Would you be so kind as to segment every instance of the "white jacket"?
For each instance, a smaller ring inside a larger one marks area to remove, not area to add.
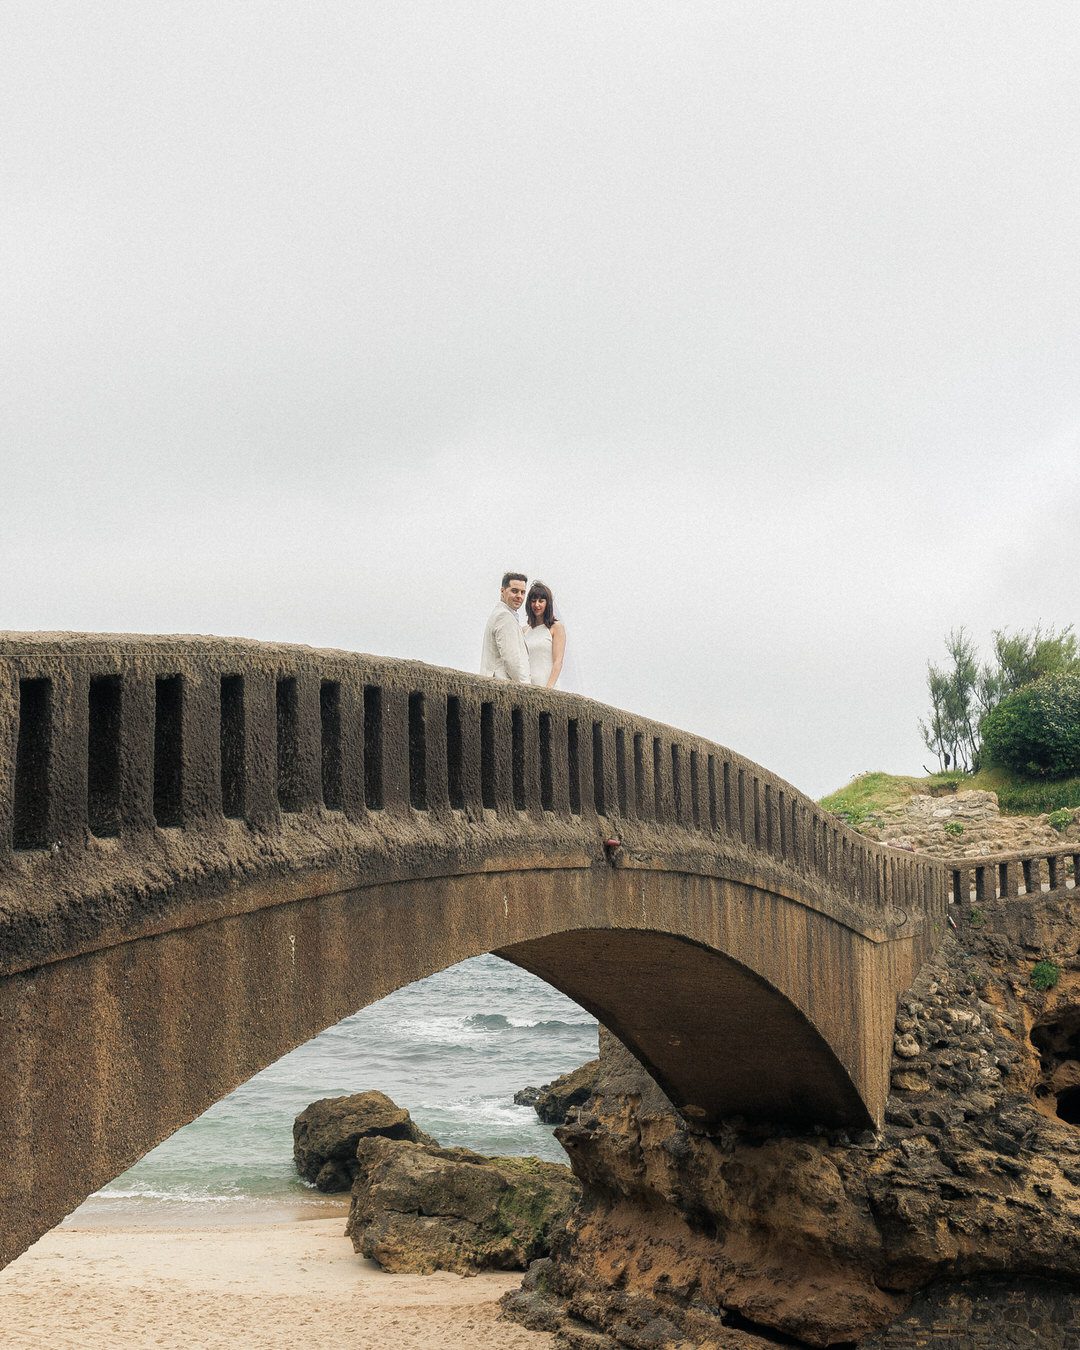
[[[481,675],[525,683],[530,683],[530,671],[528,655],[521,628],[515,613],[504,602],[500,601],[487,622],[484,634],[481,664]]]

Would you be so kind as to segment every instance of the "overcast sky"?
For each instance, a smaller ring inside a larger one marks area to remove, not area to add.
[[[241,3],[8,0],[1,15],[2,491],[3,627],[233,634],[358,649],[475,670],[483,625],[507,566],[544,578],[564,605],[585,688],[600,699],[717,739],[819,796],[866,768],[919,772],[926,661],[959,622],[987,644],[992,628],[1076,620],[1080,508],[1080,13],[1074,3],[627,2]]]

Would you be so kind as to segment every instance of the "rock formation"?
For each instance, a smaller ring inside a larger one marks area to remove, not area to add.
[[[321,1099],[313,1103],[297,1116],[293,1124],[294,1160],[299,1174],[323,1192],[350,1191],[357,1174],[357,1147],[361,1139],[376,1137],[435,1145],[436,1141],[419,1129],[406,1111],[381,1092],[370,1091],[347,1096]]]
[[[996,792],[977,790],[956,790],[951,784],[930,794],[915,794],[900,803],[878,809],[854,827],[869,838],[901,848],[940,857],[976,857],[1045,847],[1049,850],[1080,843],[1080,811],[1074,812],[1072,821],[1059,830],[1050,824],[1050,815],[1027,816],[1001,815]]]
[[[409,1114],[383,1093],[371,1091],[314,1102],[297,1116],[293,1126],[295,1163],[300,1174],[325,1192],[352,1190],[347,1232],[357,1252],[375,1259],[389,1271],[425,1273],[440,1269],[469,1275],[483,1269],[522,1269],[548,1253],[553,1235],[581,1193],[568,1167],[531,1158],[491,1158],[462,1149],[445,1149],[416,1126]]]
[[[585,1194],[555,1244],[552,1261],[537,1263],[521,1291],[507,1298],[507,1312],[535,1327],[559,1331],[558,1344],[578,1350],[657,1347],[853,1346],[885,1350],[1080,1347],[1080,891],[1056,900],[1033,896],[984,904],[975,923],[963,916],[899,1005],[888,1114],[881,1134],[795,1134],[732,1120],[708,1136],[681,1118],[635,1061],[605,1034],[595,1095],[557,1131]]]
[[[583,1104],[592,1095],[599,1066],[599,1060],[594,1059],[563,1075],[541,1087],[527,1087],[514,1094],[515,1104],[533,1107],[540,1121],[547,1124],[562,1124],[566,1122],[569,1111]]]
[[[358,1253],[376,1259],[387,1271],[423,1273],[441,1269],[469,1275],[483,1269],[520,1270],[549,1251],[553,1235],[581,1193],[567,1166],[530,1158],[488,1157],[465,1150],[370,1137],[360,1140],[357,1151],[357,1173],[346,1232]]]

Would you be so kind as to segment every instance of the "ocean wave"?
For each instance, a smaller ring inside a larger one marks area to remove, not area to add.
[[[177,1186],[165,1189],[145,1184],[126,1184],[118,1186],[108,1186],[91,1197],[94,1202],[111,1201],[123,1202],[133,1200],[166,1201],[176,1203],[204,1205],[235,1205],[238,1199],[251,1199],[246,1194],[239,1192],[219,1195],[196,1191],[184,1186]]]
[[[476,1032],[483,1030],[483,1022],[468,1018],[463,1020],[457,1012],[402,1016],[382,1031],[381,1035],[391,1038],[392,1052],[396,1054],[400,1046],[411,1044],[419,1051],[426,1051],[435,1047],[454,1046],[462,1039],[462,1030],[471,1027]],[[348,1036],[342,1039],[348,1040],[356,1053],[365,1053],[367,1040],[376,1038],[365,1028],[366,1034]],[[500,1014],[475,1014],[479,1019]]]
[[[463,1025],[492,1030],[500,1030],[509,1028],[511,1024],[509,1020],[503,1013],[476,1013],[465,1019]]]
[[[566,1030],[591,1030],[596,1024],[592,1021],[569,1022],[561,1019],[546,1019],[534,1021],[517,1020],[500,1013],[476,1013],[465,1019],[462,1025],[491,1031],[508,1030],[524,1030],[548,1032],[554,1032]]]

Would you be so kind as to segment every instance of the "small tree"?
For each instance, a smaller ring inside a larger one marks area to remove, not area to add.
[[[975,771],[980,765],[983,721],[1009,695],[1050,674],[1080,673],[1080,651],[1071,624],[1059,631],[1051,628],[1044,633],[1041,624],[1029,631],[994,630],[994,660],[979,667],[976,649],[963,627],[950,631],[945,643],[951,664],[941,668],[929,663],[927,680],[931,703],[929,720],[919,720],[919,729],[928,748],[938,757],[939,767]]]
[[[1080,654],[1077,649],[1077,641],[1070,624],[1058,633],[1052,628],[1043,634],[1040,624],[1031,631],[1011,634],[1006,630],[997,630],[994,634],[994,645],[1000,698],[1047,675],[1080,670]]]
[[[951,730],[946,711],[946,677],[932,665],[928,663],[928,688],[931,700],[931,710],[929,721],[919,720],[919,728],[927,747],[938,757],[939,769],[943,770],[949,767],[952,757],[952,743]]]
[[[963,627],[950,631],[946,640],[946,648],[952,664],[942,669],[928,662],[928,687],[931,698],[930,721],[918,723],[926,745],[938,758],[940,768],[954,767],[967,772],[978,768],[977,704],[980,687],[980,676],[975,647]]]

